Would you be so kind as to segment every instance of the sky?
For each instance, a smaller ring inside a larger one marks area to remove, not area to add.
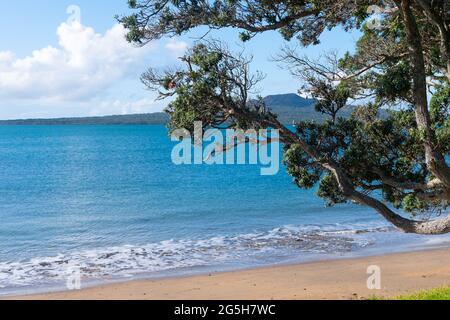
[[[50,118],[157,112],[162,110],[168,102],[156,101],[156,93],[145,90],[138,77],[149,67],[163,69],[177,63],[179,57],[200,37],[206,32],[206,28],[199,28],[181,37],[154,41],[140,49],[126,42],[124,38],[126,30],[115,21],[114,16],[130,13],[125,0],[23,0],[19,2],[0,1],[0,101],[0,119]],[[244,45],[239,40],[237,30],[227,29],[212,32],[207,36],[226,41],[232,49],[239,50],[244,46],[246,54],[253,55],[252,70],[262,72],[267,76],[259,86],[259,94],[265,95],[297,92],[302,84],[272,59],[285,44],[296,45],[295,40],[287,44],[276,31],[259,35]],[[342,54],[353,49],[358,34],[335,30],[323,34],[320,45],[307,48],[299,48],[300,53],[316,58],[330,50],[337,50]]]

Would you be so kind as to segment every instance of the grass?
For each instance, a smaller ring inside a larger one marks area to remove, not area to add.
[[[371,297],[367,300],[424,300],[450,300],[450,286],[445,286],[443,287],[429,290],[425,290],[409,295],[404,295],[388,299],[382,297],[374,296]]]
[[[400,296],[395,298],[395,300],[450,300],[450,286],[446,286],[448,287],[445,287],[429,290],[420,291],[420,292],[410,295]]]

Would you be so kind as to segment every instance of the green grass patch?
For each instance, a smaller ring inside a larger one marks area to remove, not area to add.
[[[388,298],[374,295],[367,298],[367,300],[377,300],[375,301],[384,300],[450,300],[450,286],[444,286],[444,287],[428,290],[423,290],[413,294],[405,295],[400,296],[392,298]]]
[[[450,300],[450,286],[446,286],[448,287],[444,287],[430,290],[426,290],[410,295],[406,295],[397,297],[393,300]]]

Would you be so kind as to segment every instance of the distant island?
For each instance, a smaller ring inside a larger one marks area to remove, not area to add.
[[[144,114],[117,115],[93,117],[61,118],[47,119],[32,119],[4,120],[0,121],[0,125],[147,125],[166,124],[169,120],[168,114],[161,112],[156,113]],[[315,111],[315,100],[303,98],[297,94],[292,93],[288,94],[271,95],[264,98],[267,105],[274,113],[278,114],[280,120],[284,123],[289,123],[310,120],[323,121],[326,116]],[[341,112],[343,116],[348,116],[354,108],[350,106]]]
[[[135,125],[166,124],[169,118],[167,114],[160,112],[161,113],[141,114],[117,115],[93,117],[58,118],[48,119],[31,119],[9,120],[0,121],[0,125]]]

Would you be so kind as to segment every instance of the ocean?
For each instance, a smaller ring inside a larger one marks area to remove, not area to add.
[[[253,165],[173,165],[170,154],[175,143],[171,142],[164,126],[0,126],[0,295],[65,289],[69,272],[75,268],[81,273],[83,286],[141,278],[168,277],[330,259],[415,250],[450,245],[450,236],[424,236],[404,234],[391,227],[371,209],[351,204],[325,208],[323,201],[315,196],[315,190],[305,191],[295,186],[283,168],[274,176],[260,176],[260,167]]]

